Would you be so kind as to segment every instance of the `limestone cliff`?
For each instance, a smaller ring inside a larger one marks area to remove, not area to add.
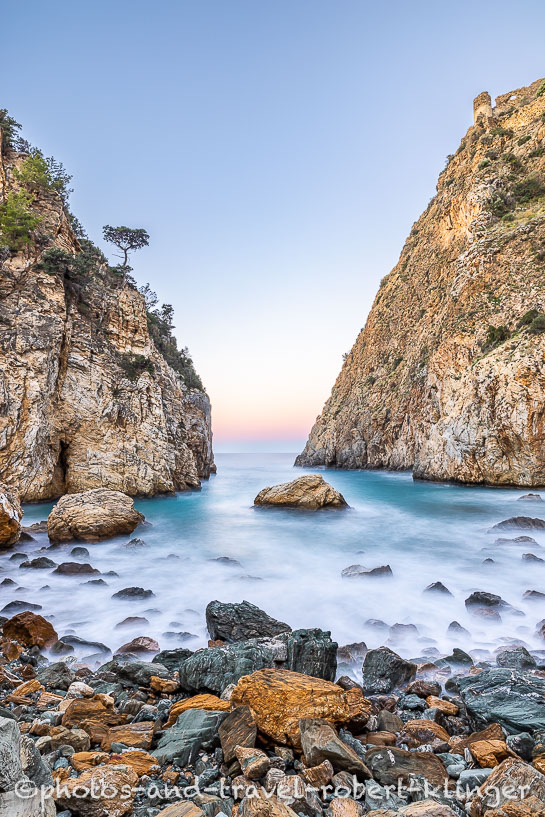
[[[80,258],[83,243],[77,240],[58,192],[33,186],[29,210],[36,221],[27,243],[20,241],[8,249],[6,235],[0,235],[0,375],[0,481],[25,501],[42,500],[98,487],[119,490],[132,495],[149,495],[195,487],[214,470],[211,441],[210,404],[206,392],[188,387],[168,363],[152,339],[144,298],[88,241],[84,244],[92,263],[88,271],[53,270],[41,263],[48,252],[61,250],[71,258]],[[6,139],[0,154],[0,202],[4,205],[23,188],[17,171],[26,157],[9,147]]]
[[[409,469],[419,478],[495,484],[545,485],[545,81],[539,80],[528,87],[498,97],[494,109],[486,92],[474,100],[474,122],[439,178],[436,195],[414,225],[393,271],[383,280],[365,326],[358,337],[296,463],[305,466],[326,465],[331,467]]]

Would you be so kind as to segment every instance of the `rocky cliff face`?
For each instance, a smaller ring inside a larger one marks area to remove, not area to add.
[[[132,285],[123,283],[100,257],[90,275],[53,274],[39,266],[45,249],[56,248],[77,256],[81,247],[72,230],[59,197],[53,190],[33,191],[32,210],[41,219],[30,244],[15,252],[2,248],[0,278],[0,481],[25,501],[41,500],[99,487],[120,490],[132,495],[149,495],[195,487],[214,470],[211,441],[210,404],[206,393],[188,388],[181,377],[167,363],[150,336],[144,298]],[[5,148],[0,154],[0,202],[20,187],[16,171],[25,157]]]
[[[410,469],[419,478],[495,484],[544,485],[545,476],[545,81],[539,80],[532,85],[499,97],[493,110],[487,93],[475,100],[475,121],[439,179],[437,193],[410,233],[395,269],[383,280],[369,316],[296,463],[303,466],[326,465],[331,467]]]

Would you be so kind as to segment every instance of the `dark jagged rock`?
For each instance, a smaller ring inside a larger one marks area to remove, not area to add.
[[[76,674],[69,666],[63,662],[56,662],[38,671],[38,679],[44,687],[49,687],[56,690],[68,690],[71,683],[75,680]]]
[[[299,721],[301,742],[306,764],[310,766],[316,766],[328,759],[336,771],[345,771],[355,775],[363,781],[373,777],[369,769],[353,748],[342,741],[333,727],[326,720],[315,718],[304,718]]]
[[[22,569],[47,569],[56,567],[57,565],[54,561],[46,557],[38,557],[31,560],[28,560],[20,563],[19,568]]]
[[[389,693],[395,688],[407,683],[413,679],[416,673],[417,665],[403,659],[398,655],[386,647],[381,647],[377,649],[368,651],[365,657],[362,670],[363,675],[362,684],[365,695]]]
[[[482,724],[494,722],[498,722],[510,733],[545,729],[545,680],[529,673],[507,668],[485,670],[476,676],[463,677],[458,679],[460,694],[469,712]]]
[[[70,552],[70,555],[76,558],[84,558],[89,559],[90,555],[89,551],[86,547],[80,546],[74,546]]]
[[[465,637],[472,637],[468,630],[461,625],[456,621],[452,621],[449,625],[447,629],[447,633]]]
[[[182,767],[188,764],[194,763],[198,756],[199,751],[204,748],[209,749],[218,744],[218,728],[226,716],[225,712],[190,709],[179,715],[176,724],[165,732],[158,741],[157,749],[152,753],[160,763],[175,762]]]
[[[453,595],[443,583],[438,581],[433,583],[426,587],[423,592],[430,593],[437,593],[445,595],[452,596]]]
[[[99,574],[100,571],[94,568],[88,563],[72,562],[66,562],[59,565],[53,572],[60,575],[72,576],[73,575],[88,575]]]
[[[337,644],[331,640],[329,633],[317,629],[312,630],[299,630],[288,633],[283,633],[273,639],[250,639],[242,642],[209,648],[197,651],[180,665],[180,682],[183,688],[191,692],[211,692],[218,695],[229,685],[237,682],[244,675],[250,674],[260,669],[277,667],[330,680],[335,677]]]
[[[438,757],[430,752],[411,752],[395,747],[377,747],[369,751],[367,755],[367,762],[373,773],[373,777],[386,786],[397,786],[399,780],[406,785],[409,781],[409,775],[422,775],[434,786],[442,787],[448,776],[444,765]]]
[[[534,554],[530,553],[526,553],[522,555],[522,560],[524,561],[536,563],[545,563],[545,559],[539,557]]]
[[[60,638],[64,643],[76,647],[90,648],[99,653],[103,653],[107,654],[111,652],[110,648],[106,645],[100,642],[91,641],[74,635],[65,635]]]
[[[219,736],[224,757],[224,761],[229,764],[236,759],[235,750],[238,746],[252,749],[255,745],[257,734],[257,727],[252,715],[250,708],[247,706],[240,706],[229,713],[219,726]]]
[[[522,670],[535,668],[537,665],[536,661],[524,646],[514,646],[516,647],[506,649],[498,653],[496,660],[498,666],[502,667],[519,669]]]
[[[122,685],[149,687],[152,676],[156,676],[162,679],[168,679],[172,672],[165,666],[159,663],[150,662],[135,661],[124,663],[114,659],[99,668],[98,673],[111,673],[115,675]],[[160,652],[156,657],[159,658]]]
[[[256,606],[246,601],[239,603],[223,603],[217,600],[209,603],[206,608],[206,620],[208,631],[212,640],[220,639],[228,643],[233,643],[252,638],[269,638],[291,630],[290,626],[273,618]]]
[[[128,587],[130,588],[125,588],[111,595],[113,599],[133,600],[143,600],[154,596],[154,593],[150,589],[146,590],[140,587]]]
[[[6,605],[2,608],[1,613],[5,613],[9,615],[15,614],[19,612],[26,611],[35,611],[43,609],[41,605],[21,600],[14,600]]]
[[[523,516],[516,516],[502,521],[493,526],[489,531],[502,530],[531,529],[539,530],[540,529],[545,529],[545,520]]]
[[[498,595],[492,593],[481,591],[476,591],[469,596],[465,601],[465,605],[467,608],[476,607],[493,607],[506,608],[510,606]]]

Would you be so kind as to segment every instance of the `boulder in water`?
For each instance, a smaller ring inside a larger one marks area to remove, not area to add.
[[[539,530],[540,529],[545,529],[545,520],[523,516],[518,516],[509,518],[493,526],[489,531],[502,530],[531,529]]]
[[[365,694],[386,694],[399,687],[413,680],[416,674],[417,665],[402,658],[387,647],[380,648],[368,651],[363,662],[362,675],[362,686]]]
[[[17,641],[22,644],[29,647],[36,646],[40,648],[46,648],[51,646],[58,640],[58,636],[51,623],[41,616],[28,611],[18,613],[18,614],[4,623],[3,628],[3,635],[6,639]]]
[[[259,492],[254,501],[254,505],[263,506],[273,506],[299,508],[313,510],[325,508],[341,508],[348,507],[347,502],[341,494],[324,480],[320,474],[310,474],[299,477],[291,482],[265,488]]]
[[[48,532],[51,542],[62,542],[80,540],[92,542],[122,534],[130,534],[144,519],[144,515],[135,509],[133,500],[123,492],[104,489],[94,489],[80,493],[63,495],[48,516]]]

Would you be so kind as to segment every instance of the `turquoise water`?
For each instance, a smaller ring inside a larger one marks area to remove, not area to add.
[[[525,590],[545,590],[545,565],[522,562],[522,553],[532,552],[545,558],[545,535],[535,531],[536,545],[494,545],[497,536],[514,537],[520,533],[487,534],[487,530],[498,521],[516,515],[545,516],[538,503],[516,501],[525,491],[415,482],[407,473],[323,471],[325,478],[341,491],[350,505],[350,510],[311,512],[253,508],[253,498],[262,487],[293,479],[303,471],[292,467],[293,455],[259,455],[217,455],[218,473],[197,492],[135,501],[152,527],[140,527],[133,535],[145,540],[144,548],[127,549],[128,537],[87,545],[92,565],[104,573],[114,569],[120,577],[107,577],[108,587],[84,585],[82,577],[56,577],[49,571],[20,570],[7,554],[0,557],[3,577],[11,576],[27,589],[2,589],[3,604],[16,598],[40,603],[60,634],[70,632],[105,643],[114,650],[138,634],[154,636],[162,648],[184,645],[193,648],[206,644],[204,609],[210,600],[234,601],[249,600],[295,628],[312,626],[328,629],[340,644],[364,640],[370,647],[386,642],[403,655],[415,657],[435,648],[443,652],[455,646],[492,651],[501,645],[519,639],[534,649],[545,646],[534,637],[535,624],[545,617],[545,604],[521,600]],[[502,614],[502,624],[468,615],[463,600],[476,588],[497,593],[526,615]],[[389,563],[394,574],[390,579],[342,579],[340,571],[354,563],[370,568]],[[154,598],[138,602],[111,600],[112,593],[134,584],[154,591]],[[378,618],[388,625],[413,623],[418,630],[401,639],[365,623]],[[471,632],[471,640],[456,642],[445,634],[450,621],[457,620]],[[46,518],[52,504],[26,506],[24,524]],[[113,629],[125,616],[144,616],[150,623],[123,630]],[[454,597],[421,594],[425,586],[442,580]],[[32,557],[48,542],[44,534],[32,543],[22,543],[18,548]],[[72,544],[46,552],[55,562],[68,561]],[[164,633],[188,632],[195,637],[185,642]],[[240,565],[210,561],[219,556],[236,560]],[[495,565],[482,565],[486,557],[493,557]]]

